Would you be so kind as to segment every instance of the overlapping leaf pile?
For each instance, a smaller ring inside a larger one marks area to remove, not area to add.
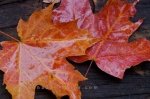
[[[66,61],[66,57],[69,57],[73,60],[77,62],[81,62],[89,60],[94,60],[99,68],[108,73],[118,78],[122,78],[125,71],[128,68],[136,65],[143,61],[150,59],[150,42],[145,39],[140,39],[129,43],[128,40],[129,36],[142,24],[142,19],[134,23],[129,20],[130,17],[133,17],[136,12],[135,6],[137,2],[137,0],[135,2],[131,3],[126,2],[126,0],[109,0],[102,10],[98,14],[93,14],[90,5],[89,0],[61,0],[61,4],[58,8],[54,10],[52,15],[52,5],[42,10],[34,12],[31,16],[27,22],[20,20],[17,29],[21,41],[4,41],[0,43],[3,48],[0,52],[0,68],[4,73],[4,82],[6,85],[8,90],[12,95],[12,99],[34,99],[35,89],[36,85],[40,85],[50,90],[59,98],[65,95],[69,95],[70,99],[81,99],[81,93],[78,87],[78,82],[86,79],[79,72],[75,70],[73,66]],[[53,15],[53,20],[51,19]]]

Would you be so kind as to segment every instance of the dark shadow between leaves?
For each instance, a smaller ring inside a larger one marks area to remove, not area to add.
[[[50,91],[46,89],[41,86],[38,85],[35,90],[35,99],[56,99],[56,96]]]
[[[6,90],[6,85],[3,84],[4,72],[0,71],[0,99],[12,99],[12,97],[10,93]]]
[[[35,99],[56,99],[56,96],[51,92],[53,91],[48,90],[43,87],[39,85],[38,85],[35,90]],[[68,96],[65,96],[61,97],[61,99],[69,99],[69,97]]]
[[[91,8],[93,12],[93,13],[97,13],[103,8],[107,1],[108,0],[89,0],[91,7]]]

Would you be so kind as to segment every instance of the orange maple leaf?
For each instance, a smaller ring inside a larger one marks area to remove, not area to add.
[[[4,73],[4,82],[6,85],[6,87],[11,94],[13,99],[34,99],[36,85],[40,85],[50,90],[58,97],[64,96],[65,95],[69,95],[70,99],[80,99],[81,95],[80,91],[78,87],[78,82],[86,79],[76,70],[75,70],[73,66],[66,61],[66,57],[71,56],[85,55],[85,50],[93,44],[96,40],[92,38],[86,30],[78,29],[76,25],[76,21],[71,22],[67,23],[63,23],[53,24],[51,19],[52,5],[42,10],[34,12],[31,16],[27,22],[20,20],[17,28],[18,34],[20,37],[21,41],[17,42],[13,41],[5,41],[0,43],[3,48],[0,52],[0,68]]]

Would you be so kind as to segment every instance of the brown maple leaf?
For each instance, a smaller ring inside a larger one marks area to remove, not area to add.
[[[5,41],[1,42],[2,50],[0,50],[0,68],[4,73],[4,82],[6,85],[6,87],[11,94],[13,99],[34,99],[36,85],[40,85],[51,91],[58,97],[64,96],[65,95],[69,95],[70,99],[80,99],[81,95],[80,91],[78,87],[78,82],[86,79],[76,70],[75,70],[73,66],[67,62],[66,57],[71,56],[85,55],[85,50],[95,42],[95,41],[86,30],[78,29],[76,25],[76,20],[68,23],[63,23],[53,24],[51,19],[52,5],[42,10],[34,12],[31,16],[27,22],[20,20],[17,28],[18,34],[20,37],[21,41],[15,40],[18,42],[12,41]]]
[[[99,68],[107,73],[119,78],[123,78],[124,73],[127,68],[129,68],[149,59],[150,59],[150,42],[144,39],[142,39],[132,42],[128,43],[128,39],[134,31],[136,31],[141,24],[142,24],[143,20],[139,20],[139,21],[134,23],[130,21],[130,18],[134,16],[136,12],[135,6],[138,1],[139,0],[134,0],[134,2],[130,2],[130,3],[125,0],[109,0],[103,8],[99,13],[93,14],[88,0],[82,0],[82,2],[79,0],[62,0],[60,7],[56,9],[53,11],[54,15],[53,18],[55,22],[59,21],[63,22],[67,22],[73,20],[74,18],[79,20],[78,21],[78,27],[86,29],[88,29],[94,37],[100,37],[100,42],[96,44],[92,47],[87,50],[87,56],[77,57],[72,57],[72,61],[73,60],[77,62],[82,62],[88,60],[94,60]],[[79,6],[77,3],[80,2]]]

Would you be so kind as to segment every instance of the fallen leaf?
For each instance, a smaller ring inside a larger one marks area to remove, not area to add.
[[[92,45],[96,41],[92,37],[87,30],[78,29],[76,25],[76,20],[68,23],[61,23],[53,24],[51,17],[52,7],[54,6],[50,6],[42,10],[34,12],[31,16],[28,21],[20,20],[17,28],[18,34],[21,40],[20,42],[14,41],[5,41],[1,42],[2,50],[0,50],[0,68],[4,73],[4,83],[7,89],[12,95],[12,99],[34,99],[36,85],[40,85],[49,90],[51,90],[59,99],[61,96],[68,95],[72,99],[81,99],[81,93],[78,87],[78,82],[86,79],[71,65],[67,62],[66,57],[71,56],[85,55],[85,50]]]
[[[140,20],[134,23],[129,19],[132,17],[136,14],[135,4],[140,0],[134,0],[134,2],[130,2],[130,3],[125,0],[109,0],[103,8],[99,13],[93,14],[88,0],[83,0],[82,2],[79,0],[62,0],[60,7],[54,10],[54,14],[53,19],[56,22],[60,21],[61,22],[66,22],[70,21],[74,19],[78,19],[78,27],[84,29],[88,29],[94,37],[100,37],[100,42],[96,44],[92,47],[87,50],[87,56],[77,57],[72,57],[72,61],[73,60],[77,62],[82,62],[88,60],[94,60],[99,68],[109,74],[119,78],[123,78],[125,70],[140,63],[149,59],[150,59],[150,43],[148,40],[142,39],[137,40],[133,42],[128,43],[128,39],[132,34],[133,32],[137,30],[140,25],[142,24],[143,20]]]

